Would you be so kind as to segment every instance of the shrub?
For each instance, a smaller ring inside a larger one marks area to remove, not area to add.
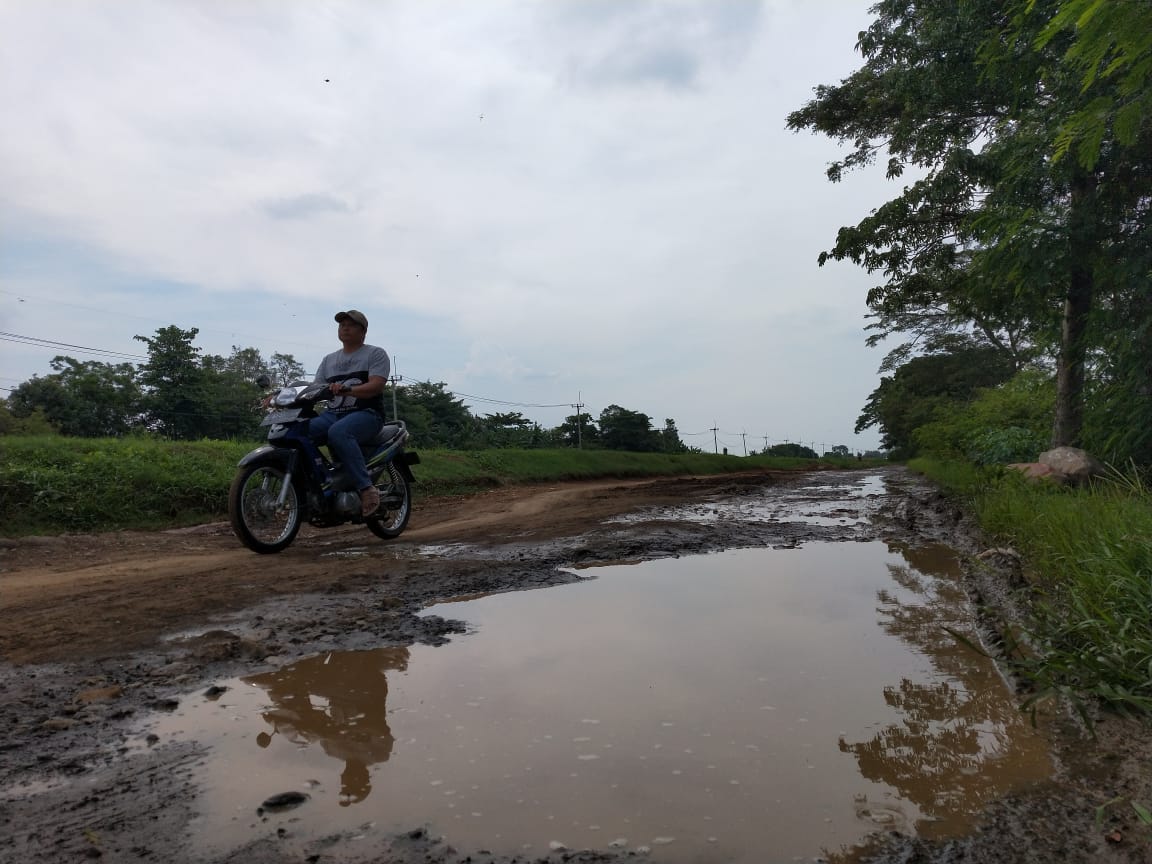
[[[973,436],[969,444],[968,456],[976,465],[988,465],[1035,461],[1046,445],[1045,441],[1032,430],[1016,426],[986,430]]]

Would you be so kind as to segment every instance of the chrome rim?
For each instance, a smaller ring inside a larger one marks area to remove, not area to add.
[[[402,494],[403,482],[395,468],[390,464],[388,470],[381,477],[377,486],[381,499],[381,505],[377,512],[371,518],[382,526],[386,530],[394,529],[403,523],[410,505],[410,496],[404,496],[399,506],[393,508],[387,505],[389,495]]]
[[[246,528],[258,542],[270,545],[280,542],[289,536],[296,522],[297,500],[294,488],[289,484],[282,508],[278,504],[284,484],[284,476],[282,472],[269,468],[261,468],[252,472],[245,482],[240,497],[241,514]]]

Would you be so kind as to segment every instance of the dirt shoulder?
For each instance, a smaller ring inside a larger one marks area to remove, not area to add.
[[[415,506],[410,529],[397,541],[382,543],[360,526],[321,530],[304,527],[294,545],[278,555],[259,556],[241,547],[226,522],[167,532],[122,532],[0,540],[0,609],[5,625],[0,634],[0,660],[14,664],[63,662],[122,655],[154,645],[159,635],[199,624],[218,614],[241,609],[270,596],[329,591],[370,568],[392,582],[412,577],[429,568],[409,559],[418,546],[441,544],[532,544],[579,533],[609,517],[640,508],[758,486],[773,475],[757,472],[723,477],[597,481],[504,488],[466,497],[433,499]],[[341,557],[351,549],[360,553],[356,559]]]
[[[569,483],[501,489],[471,497],[428,501],[415,508],[410,529],[397,541],[382,543],[361,527],[302,532],[295,544],[280,555],[260,556],[243,549],[223,523],[179,531],[0,540],[0,673],[5,696],[0,714],[0,861],[53,862],[83,856],[113,860],[191,861],[179,841],[196,796],[191,770],[201,755],[194,747],[162,747],[127,758],[126,728],[135,715],[174,709],[187,694],[257,665],[331,650],[441,642],[461,625],[434,615],[416,614],[437,600],[557,584],[575,579],[570,565],[656,558],[743,546],[789,546],[812,541],[883,539],[909,543],[946,542],[971,554],[969,580],[992,637],[1020,613],[1010,574],[974,557],[984,546],[963,515],[921,481],[899,469],[888,469],[888,492],[870,506],[867,526],[847,517],[837,524],[612,520],[625,514],[670,503],[697,505],[763,495],[813,480],[811,475],[761,472],[722,476]],[[1105,718],[1094,742],[1067,728],[1058,735],[1059,771],[1051,784],[990,806],[981,832],[942,845],[887,835],[856,859],[879,862],[1146,861],[1152,847],[1129,802],[1152,804],[1152,776],[1143,759],[1152,741],[1143,725]],[[415,827],[410,835],[377,838],[371,845],[334,837],[322,858],[286,839],[262,839],[220,861],[268,862],[318,860],[513,864],[511,860],[451,849]],[[596,853],[563,853],[555,861],[605,861],[625,857]],[[1114,798],[1100,825],[1095,808]]]

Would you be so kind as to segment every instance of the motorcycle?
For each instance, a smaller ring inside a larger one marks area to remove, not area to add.
[[[331,397],[328,384],[298,381],[280,389],[270,400],[269,412],[259,425],[268,427],[267,443],[242,457],[230,488],[228,500],[229,518],[234,532],[244,545],[255,552],[265,554],[280,552],[292,543],[304,521],[321,528],[350,523],[363,523],[380,539],[396,539],[407,526],[411,512],[411,484],[416,482],[410,467],[421,462],[417,453],[404,450],[410,435],[403,421],[386,422],[370,444],[362,446],[369,475],[381,495],[378,509],[366,517],[361,515],[361,499],[354,483],[339,463],[333,463],[307,434],[308,421],[316,415],[316,405]],[[255,383],[267,389],[271,382],[263,375]]]

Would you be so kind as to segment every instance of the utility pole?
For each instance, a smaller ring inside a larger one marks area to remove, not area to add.
[[[764,436],[764,453],[766,456],[769,447],[768,443],[769,439],[769,436],[765,434]]]
[[[578,449],[582,449],[582,422],[581,409],[585,406],[582,402],[582,395],[581,391],[578,391],[578,402],[570,406],[576,411],[578,439]]]
[[[746,440],[747,434],[745,430],[742,433],[744,456],[747,457],[748,453],[747,449]]]
[[[713,431],[714,437],[714,454],[718,454],[718,450],[717,435],[718,427],[713,426],[710,431]]]
[[[393,421],[398,420],[397,401],[397,384],[403,380],[403,377],[395,373],[398,372],[398,362],[395,363],[394,370],[394,374],[389,379],[392,390]]]

